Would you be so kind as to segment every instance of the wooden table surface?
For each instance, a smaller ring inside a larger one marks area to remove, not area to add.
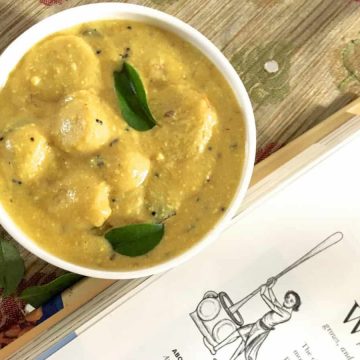
[[[279,148],[321,121],[353,99],[360,93],[360,2],[355,0],[135,0],[125,2],[144,5],[155,8],[176,16],[198,29],[217,45],[232,63],[243,81],[250,95],[254,108],[258,133],[258,161]],[[0,0],[0,52],[22,32],[38,21],[52,14],[74,6],[102,1],[56,0]],[[22,250],[26,263],[28,279],[38,272],[48,274],[57,270]],[[279,69],[273,73],[265,70],[264,65],[272,60]]]

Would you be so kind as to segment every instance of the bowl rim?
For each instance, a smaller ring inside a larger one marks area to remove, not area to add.
[[[79,6],[65,10],[48,17],[29,28],[11,43],[0,56],[0,68],[4,69],[0,75],[0,88],[5,84],[11,71],[30,48],[43,39],[54,33],[83,23],[100,20],[130,19],[152,24],[174,33],[200,50],[215,66],[222,74],[230,87],[242,111],[245,133],[245,153],[241,178],[231,202],[224,214],[206,234],[193,246],[174,257],[159,264],[135,270],[103,270],[75,264],[65,260],[40,247],[34,240],[22,231],[0,203],[0,223],[9,234],[21,245],[36,256],[57,267],[89,277],[107,279],[133,279],[157,274],[171,269],[184,263],[211,244],[230,223],[241,203],[249,186],[254,167],[256,147],[256,133],[255,120],[251,103],[247,92],[237,73],[230,63],[218,48],[200,32],[178,18],[155,9],[133,4],[121,3],[108,3],[104,2]]]

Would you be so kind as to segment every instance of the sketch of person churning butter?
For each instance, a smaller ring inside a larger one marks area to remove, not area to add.
[[[344,238],[342,232],[335,232],[299,259],[276,276],[271,278],[264,284],[259,287],[250,294],[238,302],[234,304],[226,292],[217,293],[213,291],[206,292],[196,309],[190,316],[203,336],[203,340],[205,345],[214,356],[221,348],[234,342],[240,340],[238,347],[229,360],[234,360],[239,358],[243,353],[245,360],[256,360],[261,346],[275,327],[290,320],[294,311],[298,311],[301,305],[301,298],[297,292],[290,290],[285,294],[283,303],[281,304],[276,297],[274,293],[273,288],[279,278],[300,265],[338,243]],[[242,306],[258,294],[270,309],[270,311],[260,317],[255,323],[245,324],[242,316],[239,311]]]
[[[268,312],[255,323],[242,326],[231,334],[224,340],[214,347],[204,338],[204,342],[212,354],[216,354],[217,350],[235,341],[240,338],[241,342],[238,348],[231,358],[231,360],[236,359],[243,353],[245,352],[245,358],[248,360],[255,360],[260,347],[271,331],[275,329],[275,326],[288,321],[291,319],[293,311],[298,311],[301,304],[300,296],[295,292],[290,290],[285,295],[283,305],[278,301],[272,289],[276,282],[276,279],[270,278],[267,283],[260,288],[260,295],[271,310]]]

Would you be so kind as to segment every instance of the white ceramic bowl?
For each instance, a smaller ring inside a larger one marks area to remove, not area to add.
[[[147,276],[165,271],[182,263],[197,254],[213,241],[229,224],[236,211],[239,207],[248,187],[253,170],[255,156],[256,138],[255,122],[252,107],[247,93],[244,86],[236,72],[225,57],[206,37],[190,26],[176,18],[156,10],[140,6],[120,3],[98,3],[73,8],[49,17],[30,28],[15,40],[3,53],[0,57],[0,87],[4,86],[10,73],[28,50],[41,40],[51,34],[84,22],[113,19],[125,19],[146,22],[174,33],[190,43],[197,48],[212,61],[225,78],[231,87],[243,112],[243,119],[246,131],[246,154],[243,166],[241,179],[231,205],[213,229],[200,241],[196,245],[177,257],[155,266],[135,271],[116,271],[100,270],[77,265],[66,261],[48,252],[40,247],[20,229],[0,205],[0,222],[12,237],[18,241],[21,245],[40,258],[58,267],[90,277],[114,279],[127,279]]]

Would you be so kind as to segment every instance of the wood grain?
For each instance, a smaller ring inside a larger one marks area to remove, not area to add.
[[[270,143],[278,145],[274,148],[284,145],[317,124],[355,98],[356,94],[353,87],[338,89],[339,79],[334,75],[342,71],[342,49],[359,34],[360,24],[360,3],[350,0],[192,0],[135,0],[126,2],[148,6],[159,9],[176,16],[192,25],[203,33],[219,47],[238,70],[247,85],[253,101],[258,132],[258,148],[261,149]],[[100,2],[102,1],[56,0],[0,0],[0,52],[21,33],[39,20],[67,8],[83,4]],[[55,269],[22,250],[29,274],[38,271],[53,271]],[[280,66],[279,73],[272,76],[266,73],[263,67],[267,60],[276,60]]]

